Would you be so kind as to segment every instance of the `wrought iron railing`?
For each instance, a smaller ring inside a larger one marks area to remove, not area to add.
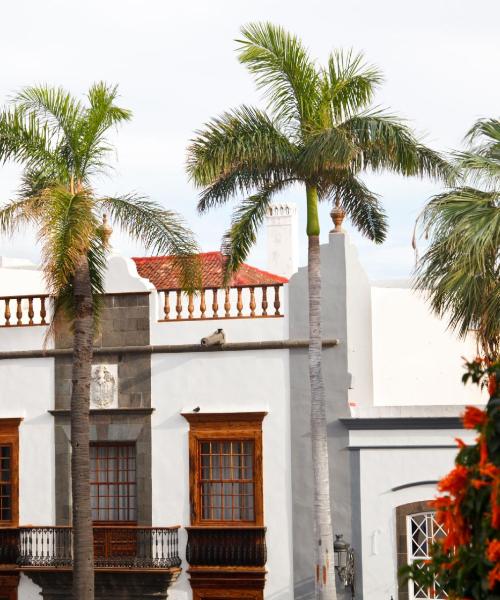
[[[265,537],[266,527],[233,527],[229,528],[209,527],[187,527],[188,539],[186,551],[187,562],[192,566],[238,566],[259,567],[266,565],[267,553]]]
[[[0,564],[4,565],[7,564],[16,564],[19,556],[19,529],[0,529]]]
[[[283,288],[283,283],[274,285],[236,286],[228,288],[204,288],[196,293],[186,293],[179,289],[162,289],[158,290],[161,308],[159,320],[164,322],[192,320],[204,320],[279,317],[283,316],[281,293]]]
[[[47,307],[49,295],[25,295],[23,296],[0,296],[0,327],[15,327],[26,326],[47,325]]]
[[[136,527],[104,526],[94,528],[94,558],[95,568],[151,568],[166,569],[180,566],[181,562],[178,551],[178,527],[161,528],[157,527]],[[25,567],[71,567],[73,539],[72,527],[20,527],[19,532],[19,551],[18,564]]]

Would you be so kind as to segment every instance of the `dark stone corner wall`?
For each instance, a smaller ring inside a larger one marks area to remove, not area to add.
[[[109,442],[135,442],[137,459],[137,491],[138,525],[151,526],[152,513],[151,446],[151,406],[151,354],[129,354],[111,353],[95,357],[94,364],[116,364],[118,373],[118,409],[94,410],[91,415],[90,441]],[[95,347],[145,346],[150,344],[149,293],[106,295],[103,300],[99,331],[95,340]],[[70,441],[70,419],[69,415],[71,388],[71,356],[57,356],[55,360],[55,400],[54,405],[55,447],[56,525],[69,525],[71,518]],[[58,321],[55,328],[55,348],[71,348],[71,338],[66,323]]]
[[[356,552],[357,574],[361,572],[360,563],[359,501],[359,463],[357,454],[348,450],[348,431],[339,419],[350,416],[348,404],[348,390],[349,382],[347,358],[346,269],[345,234],[330,234],[329,243],[321,246],[322,301],[322,338],[339,338],[340,344],[336,347],[323,350],[323,373],[327,406],[328,432],[333,528],[335,534],[341,533],[353,546]],[[310,600],[314,599],[312,518],[313,486],[310,427],[310,396],[307,349],[290,350],[291,438],[294,596],[295,600]],[[289,284],[290,320],[290,339],[308,339],[308,293],[307,268],[303,267],[293,276]],[[350,590],[338,586],[339,600],[350,599]],[[361,598],[362,589],[358,578],[356,589],[356,598]]]

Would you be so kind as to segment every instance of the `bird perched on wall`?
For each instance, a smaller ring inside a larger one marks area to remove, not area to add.
[[[200,407],[198,406],[194,408],[192,412],[196,413],[200,412]]]

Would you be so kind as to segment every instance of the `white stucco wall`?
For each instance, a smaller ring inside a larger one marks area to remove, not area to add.
[[[407,288],[373,286],[371,290],[372,316],[373,394],[375,406],[468,404],[482,402],[476,386],[464,386],[461,382],[463,357],[474,358],[476,351],[473,340],[461,341],[447,329],[447,323],[431,314],[423,296]]]
[[[153,525],[179,524],[183,526],[189,525],[189,499],[188,424],[180,413],[201,406],[201,412],[268,411],[263,423],[264,507],[264,520],[267,530],[268,561],[266,565],[268,572],[264,597],[275,600],[289,600],[292,596],[292,535],[291,508],[288,351],[284,350],[249,351],[206,354],[152,355],[152,403],[155,409],[152,418],[153,463],[152,468],[153,492]],[[173,600],[188,600],[191,596],[185,571],[172,589],[171,596]],[[180,545],[182,555],[185,549],[186,533],[181,530]]]
[[[395,487],[413,482],[438,480],[452,468],[456,450],[452,448],[416,448],[408,449],[397,448],[393,449],[369,449],[360,451],[361,518],[363,578],[363,597],[367,600],[388,600],[392,597],[397,599],[396,507],[407,503],[433,499],[436,495],[436,485],[421,485],[396,491],[390,491]],[[449,432],[449,440],[452,444],[454,432]]]
[[[54,484],[54,434],[53,417],[47,411],[53,408],[54,388],[54,374],[53,359],[43,359],[0,360],[0,418],[23,418],[19,431],[20,443],[19,489],[20,507],[19,521],[21,525],[31,524],[50,525],[55,522]]]

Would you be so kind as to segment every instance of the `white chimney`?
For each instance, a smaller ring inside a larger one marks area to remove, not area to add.
[[[293,203],[272,203],[269,208],[266,216],[267,236],[267,268],[271,273],[288,278],[296,272],[298,268],[298,225],[297,206]]]

